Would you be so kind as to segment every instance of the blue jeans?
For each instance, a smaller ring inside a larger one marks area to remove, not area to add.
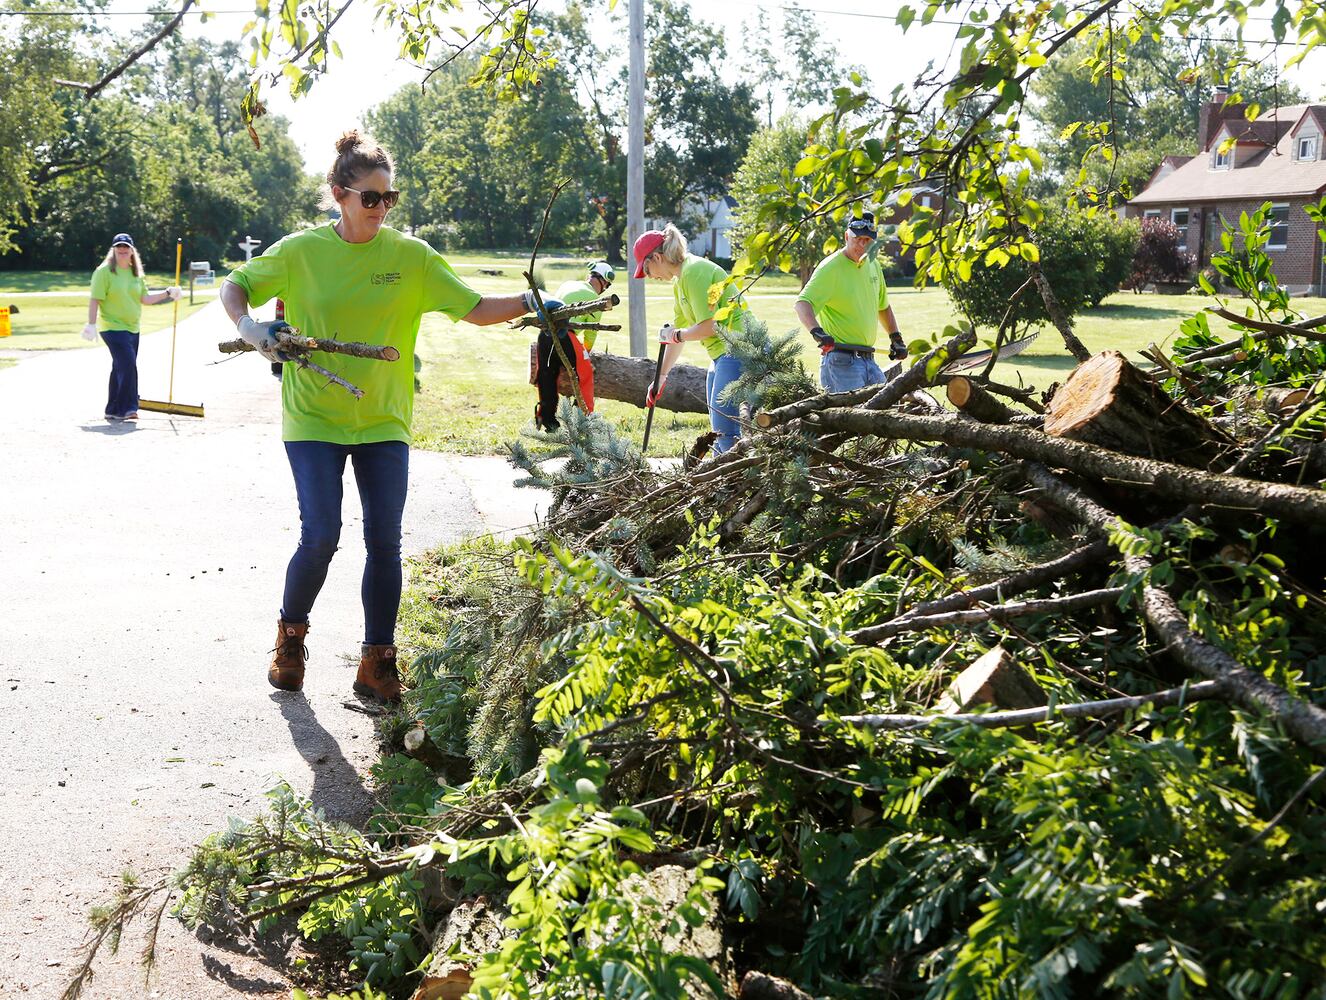
[[[823,356],[821,363],[820,378],[823,389],[827,392],[844,392],[854,390],[868,385],[884,383],[886,378],[876,361],[874,355],[860,356],[842,351],[833,351]]]
[[[735,357],[725,354],[712,361],[708,369],[706,381],[706,396],[711,422],[711,429],[719,435],[712,448],[714,454],[722,454],[735,445],[741,434],[738,405],[720,403],[718,398],[723,389],[740,376],[740,363]]]
[[[137,360],[140,338],[139,334],[121,330],[101,331],[101,337],[110,351],[112,358],[112,367],[109,380],[108,399],[105,412],[106,416],[121,417],[137,410],[139,406]]]
[[[365,618],[365,644],[392,644],[402,585],[400,548],[402,517],[407,492],[409,445],[394,441],[357,445],[343,445],[317,441],[297,441],[284,443],[295,481],[301,520],[300,542],[287,570],[281,617],[290,622],[305,623],[325,579],[340,538],[344,469],[347,456],[351,461],[363,509],[364,538],[367,554],[361,589]]]

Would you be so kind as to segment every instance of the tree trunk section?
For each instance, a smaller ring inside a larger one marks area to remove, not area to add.
[[[632,403],[643,408],[646,392],[654,377],[656,359],[637,358],[594,352],[590,356],[594,371],[594,394],[596,399],[608,399]],[[658,408],[687,413],[709,413],[706,398],[706,368],[678,363],[669,372],[664,392],[657,404]]]
[[[1121,452],[1197,468],[1208,469],[1233,442],[1227,435],[1171,398],[1116,351],[1106,351],[1079,365],[1051,400],[1043,428],[1048,435],[1093,444]]]
[[[948,383],[946,389],[947,397],[951,403],[966,414],[983,423],[1009,423],[1014,415],[1013,411],[994,396],[964,376],[954,376]]]

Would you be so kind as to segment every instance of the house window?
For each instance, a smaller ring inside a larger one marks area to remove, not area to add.
[[[1178,239],[1180,245],[1186,247],[1188,240],[1189,208],[1173,208],[1171,211],[1171,221],[1178,230]]]
[[[1143,219],[1157,219],[1161,217],[1161,211],[1157,209],[1148,209],[1143,212]]]
[[[1221,169],[1227,169],[1231,166],[1232,160],[1232,149],[1224,149],[1218,146],[1214,152],[1213,161],[1213,168],[1218,170]]]
[[[1270,226],[1270,234],[1266,249],[1271,250],[1282,250],[1287,248],[1287,242],[1289,231],[1289,205],[1285,203],[1272,204],[1268,219]]]
[[[1303,161],[1316,161],[1317,155],[1319,137],[1315,135],[1303,136],[1297,140],[1296,151],[1296,159]]]

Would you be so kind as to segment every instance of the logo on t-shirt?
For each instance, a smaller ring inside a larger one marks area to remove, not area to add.
[[[398,283],[401,278],[401,272],[379,272],[371,275],[371,283],[374,285],[393,285]]]

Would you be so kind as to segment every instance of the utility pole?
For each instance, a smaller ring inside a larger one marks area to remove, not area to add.
[[[627,198],[627,250],[629,307],[628,311],[630,352],[633,357],[648,357],[644,279],[634,278],[635,265],[632,249],[644,226],[644,86],[645,62],[643,0],[629,0],[628,159]]]

